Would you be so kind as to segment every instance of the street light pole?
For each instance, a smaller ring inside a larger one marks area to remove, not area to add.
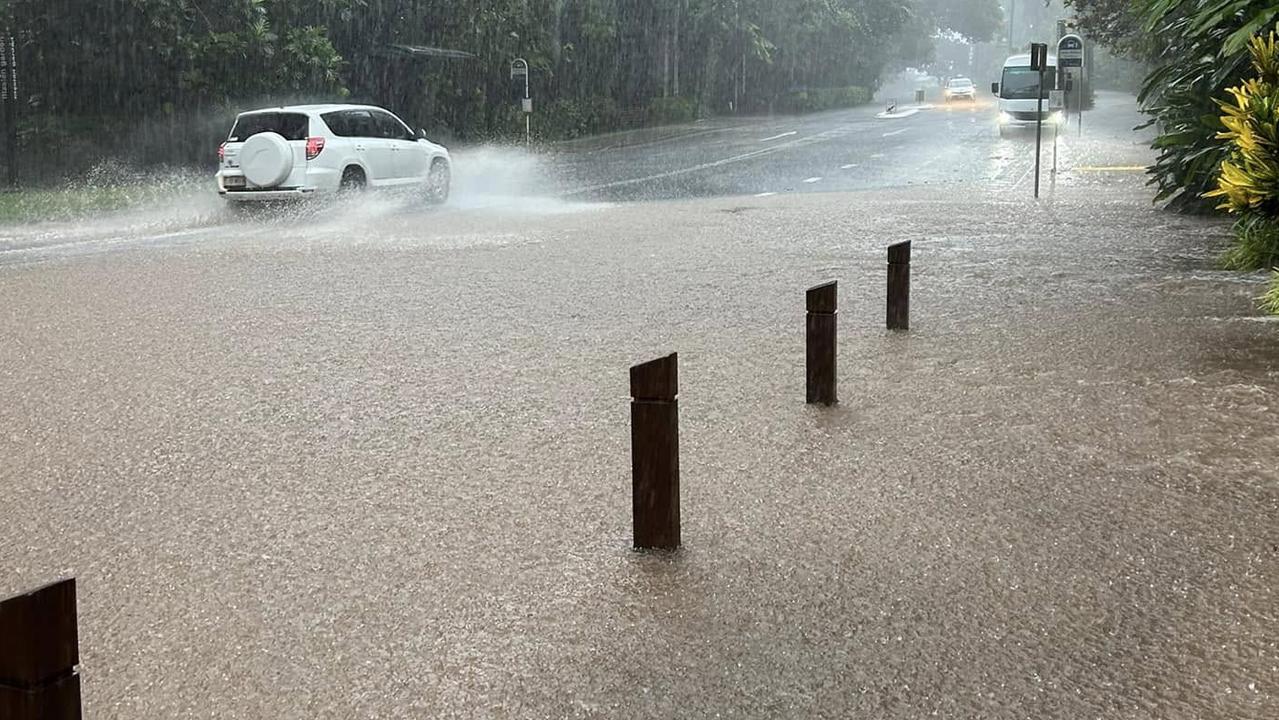
[[[1010,6],[1008,32],[1008,48],[1009,54],[1012,54],[1015,45],[1014,40],[1016,9],[1016,0],[1009,0]]]

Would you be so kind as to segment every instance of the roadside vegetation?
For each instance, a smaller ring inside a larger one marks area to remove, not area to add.
[[[685,121],[712,114],[805,111],[867,102],[885,67],[929,61],[938,36],[993,39],[1002,21],[999,0],[105,0],[0,0],[19,39],[24,109],[22,115],[23,176],[35,180],[57,180],[105,157],[122,156],[139,165],[208,162],[236,110],[304,101],[366,102],[388,107],[441,140],[501,140],[521,136],[523,83],[510,78],[510,62],[519,56],[530,62],[535,133],[546,141],[631,127]]]
[[[1146,62],[1152,67],[1138,98],[1159,131],[1155,146],[1159,156],[1150,171],[1159,199],[1175,210],[1191,212],[1225,211],[1236,216],[1233,245],[1222,259],[1226,268],[1245,271],[1274,270],[1271,289],[1261,300],[1262,309],[1279,314],[1279,183],[1279,65],[1274,28],[1279,20],[1279,2],[1252,0],[1068,0],[1079,15],[1081,26],[1112,50]]]

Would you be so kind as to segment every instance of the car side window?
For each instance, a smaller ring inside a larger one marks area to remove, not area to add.
[[[334,134],[340,137],[348,137],[352,136],[350,122],[346,112],[333,112],[322,115],[324,122]]]
[[[405,140],[411,139],[405,126],[393,116],[388,113],[382,112],[376,112],[374,115],[377,121],[382,137],[389,139]]]
[[[350,137],[377,138],[382,137],[372,114],[366,110],[352,110],[344,113],[346,117],[345,121],[350,132]]]

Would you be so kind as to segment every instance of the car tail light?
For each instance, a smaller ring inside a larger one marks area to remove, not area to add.
[[[313,160],[320,155],[325,146],[325,138],[321,137],[311,137],[307,139],[306,152],[306,157],[308,161]]]
[[[226,144],[224,141],[219,147],[217,153],[219,161],[225,160],[225,148]]]

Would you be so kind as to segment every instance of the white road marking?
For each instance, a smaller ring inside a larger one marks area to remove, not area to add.
[[[798,134],[798,130],[789,132],[766,138],[759,141],[760,142],[768,142],[796,135]]]
[[[824,178],[819,176],[817,177],[811,177],[803,181],[804,183],[809,184],[813,184],[819,182]]]
[[[882,153],[876,153],[871,155],[871,158],[882,158],[886,156]]]
[[[742,162],[815,142],[810,138],[800,138],[795,140],[770,146],[762,149],[715,161],[641,177],[578,188],[564,192],[563,196],[568,197],[601,190],[623,187],[699,172],[723,166]]]
[[[858,164],[846,164],[841,166],[841,169],[848,170],[848,169],[852,169],[858,167]]]
[[[911,128],[905,128],[898,130],[889,132],[883,134],[883,137],[890,137],[902,134],[908,131]]]
[[[777,192],[764,192],[755,195],[754,197],[758,198],[762,198],[769,197],[777,195]]]

